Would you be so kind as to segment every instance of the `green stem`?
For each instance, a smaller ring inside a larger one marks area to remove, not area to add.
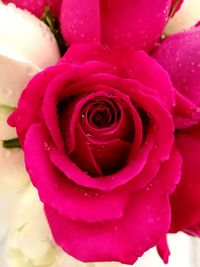
[[[3,143],[3,147],[6,148],[12,149],[13,148],[21,148],[21,146],[19,142],[19,139],[15,138],[16,139],[4,140]]]
[[[41,18],[41,19],[50,29],[57,41],[57,42],[61,55],[64,55],[67,49],[67,47],[60,31],[60,27],[59,22],[54,16],[54,15],[51,10],[49,6],[47,5],[45,8],[45,10]]]

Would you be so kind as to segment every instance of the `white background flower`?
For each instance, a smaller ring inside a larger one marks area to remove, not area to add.
[[[165,30],[165,32],[167,35],[176,33],[180,31],[188,29],[192,27],[200,21],[200,0],[184,0],[184,1],[181,8],[169,22]]]
[[[0,133],[0,140],[4,140],[7,134],[7,139],[12,138],[16,136],[15,131],[7,127],[6,120],[8,115],[11,111],[11,109],[6,107],[16,107],[20,94],[30,79],[38,72],[45,67],[55,64],[58,60],[60,56],[56,40],[48,27],[37,18],[26,11],[17,8],[12,4],[4,5],[0,0],[0,77],[0,126],[1,124]]]

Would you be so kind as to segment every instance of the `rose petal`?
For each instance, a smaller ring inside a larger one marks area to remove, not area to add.
[[[172,222],[171,231],[176,232],[180,230],[186,229],[187,227],[197,223],[200,221],[200,197],[199,199],[200,191],[200,174],[199,155],[200,147],[199,128],[194,127],[188,130],[183,130],[179,131],[176,135],[176,145],[183,159],[182,177],[180,182],[176,189],[171,198],[172,212]]]
[[[60,130],[59,129],[59,125],[57,117],[57,108],[56,104],[57,104],[62,100],[68,96],[72,96],[78,93],[80,91],[74,90],[76,91],[71,90],[70,84],[75,84],[75,85],[76,89],[82,89],[76,86],[79,80],[83,80],[86,77],[97,71],[101,71],[110,72],[110,67],[108,64],[92,61],[87,63],[82,66],[76,66],[65,64],[59,64],[62,65],[66,65],[66,70],[59,75],[47,86],[47,90],[44,99],[42,110],[45,122],[50,132],[55,144],[59,149],[59,150],[63,151],[63,144]],[[67,83],[67,88],[66,86]]]
[[[159,1],[148,3],[144,0],[135,3],[129,0],[124,1],[118,0],[104,1],[100,3],[96,0],[89,1],[71,0],[65,0],[62,2],[60,22],[61,20],[61,27],[63,35],[67,43],[71,45],[77,43],[95,43],[100,42],[106,45],[113,47],[126,44],[133,46],[137,49],[151,50],[155,42],[160,36],[165,25],[168,15],[171,2],[170,0]]]
[[[60,20],[61,26],[61,30],[66,42],[70,45],[77,43],[93,43],[100,42],[100,8],[99,1],[95,0],[81,0],[83,1],[76,0],[71,1],[62,1],[61,10]]]
[[[163,191],[163,187],[159,183],[153,183],[151,189],[140,191],[133,194],[131,199],[124,215],[122,219],[98,223],[88,223],[81,221],[73,221],[48,206],[45,206],[46,214],[54,237],[57,244],[61,246],[66,252],[82,261],[103,261],[108,260],[113,261],[115,260],[124,263],[133,264],[142,253],[157,243],[163,234],[165,234],[169,227],[170,221],[170,215],[168,199]],[[170,168],[165,169],[165,175],[167,175],[166,171]]]
[[[176,129],[182,129],[187,128],[191,126],[199,123],[200,119],[200,109],[192,102],[177,91],[176,92],[176,105],[175,105],[173,113],[174,117],[174,121]]]
[[[17,128],[17,132],[20,139],[21,144],[23,144],[26,132],[31,125],[36,122],[41,118],[41,114],[42,102],[46,89],[50,81],[66,68],[67,68],[66,64],[60,64],[55,67],[51,68],[51,67],[36,75],[27,86],[23,92],[21,96],[18,104],[19,108],[9,117],[8,122],[11,126],[15,126]]]
[[[196,224],[188,227],[185,229],[184,228],[184,232],[192,236],[199,237],[200,237],[200,222]]]
[[[157,245],[157,249],[158,253],[163,260],[164,263],[167,264],[169,260],[170,252],[167,242],[167,237],[165,234],[165,236],[161,238],[161,239]]]
[[[121,217],[128,198],[128,194],[121,193],[121,191],[117,190],[109,193],[103,192],[97,190],[93,191],[79,186],[73,183],[53,166],[49,158],[49,153],[52,147],[46,147],[45,143],[49,141],[48,134],[42,125],[33,125],[28,132],[24,146],[26,166],[32,182],[36,187],[38,189],[41,200],[47,205],[49,205],[68,217],[73,219],[84,220],[90,222],[107,220]],[[84,210],[83,206],[88,207]],[[76,173],[77,177],[80,174]]]
[[[83,64],[84,63],[91,60],[100,61],[106,62],[113,65],[115,70],[118,75],[126,78],[130,78],[138,81],[142,84],[156,91],[160,96],[167,106],[172,107],[175,101],[174,96],[175,91],[173,87],[169,76],[167,72],[151,57],[143,51],[135,51],[131,48],[126,46],[119,49],[113,50],[109,49],[107,46],[105,47],[98,45],[92,45],[80,44],[78,45],[74,45],[69,48],[68,51],[61,60],[60,62],[63,63]]]
[[[174,96],[175,91],[173,87],[169,76],[167,72],[151,57],[146,53],[144,51],[140,51],[134,52],[131,49],[127,48],[121,50],[121,59],[123,59],[124,69],[128,69],[130,78],[136,80],[146,87],[150,88],[156,92],[170,110],[175,103]]]
[[[200,105],[200,42],[200,27],[198,27],[188,31],[182,32],[171,36],[166,38],[160,46],[154,51],[154,56],[157,60],[168,72],[170,76],[174,86],[181,94],[197,105]]]
[[[13,3],[19,8],[27,10],[36,16],[40,18],[44,12],[45,10],[45,6],[48,5],[49,5],[53,13],[56,17],[58,17],[60,12],[60,8],[62,0],[43,0],[39,1],[31,0],[23,1],[25,0],[3,0],[4,4]]]

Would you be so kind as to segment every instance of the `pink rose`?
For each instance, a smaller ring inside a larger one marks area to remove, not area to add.
[[[116,261],[132,264],[148,249],[163,242],[163,237],[169,229],[171,218],[169,196],[174,189],[180,178],[181,158],[174,145],[174,127],[172,115],[172,111],[174,104],[174,89],[167,74],[158,63],[144,52],[135,52],[128,48],[113,51],[108,48],[95,45],[75,45],[70,48],[60,64],[49,68],[35,76],[24,91],[20,98],[18,108],[9,119],[9,123],[16,127],[25,155],[26,166],[32,182],[38,190],[41,200],[44,204],[46,215],[55,240],[66,252],[82,261]]]
[[[200,166],[199,162],[200,154],[200,80],[200,26],[187,31],[176,34],[166,39],[154,53],[154,56],[158,61],[169,73],[174,86],[178,92],[177,99],[177,105],[175,111],[175,122],[177,130],[175,135],[176,139],[176,146],[181,154],[183,160],[182,177],[180,183],[171,198],[172,212],[172,220],[171,231],[176,232],[182,230],[191,234],[200,236]]]
[[[38,0],[40,1],[34,0],[3,0],[4,4],[13,3],[19,8],[27,10],[36,16],[40,18],[44,12],[47,5],[51,8],[51,10],[56,17],[59,17],[60,12],[60,8],[62,0]]]
[[[128,44],[137,49],[148,51],[153,48],[155,42],[160,38],[169,15],[171,8],[175,3],[171,0],[159,0],[153,1],[141,0],[137,1],[129,0],[106,0],[102,1],[92,0],[62,0],[60,19],[61,29],[66,42],[70,45],[80,43],[100,43],[111,47],[115,47]]]

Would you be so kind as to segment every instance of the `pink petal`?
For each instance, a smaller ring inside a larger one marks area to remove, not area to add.
[[[75,0],[69,0],[65,1],[62,1],[60,20],[61,26],[61,30],[67,44],[71,45],[75,43],[95,43],[100,42],[100,10],[99,1],[95,0],[81,0],[83,1]]]
[[[149,51],[154,45],[161,35],[165,26],[169,12],[171,1],[169,0],[146,1],[146,0],[135,1],[129,0],[109,0],[101,2],[101,39],[102,43],[110,46],[111,47],[115,47],[123,45],[127,45],[132,46],[137,50],[142,50]]]
[[[184,228],[184,232],[192,236],[199,237],[200,237],[200,222],[196,224],[188,227],[185,229]]]
[[[29,130],[26,137],[24,148],[26,166],[33,184],[38,189],[41,200],[43,202],[47,205],[53,207],[64,215],[72,219],[81,220],[91,222],[108,220],[122,217],[125,206],[128,200],[129,195],[119,190],[115,190],[108,193],[96,190],[91,190],[87,188],[81,187],[73,183],[59,171],[54,167],[49,158],[49,153],[52,149],[49,139],[49,135],[46,131],[43,125],[33,125]],[[76,173],[77,177],[80,174]],[[48,141],[50,145],[47,146]]]
[[[50,6],[51,10],[56,17],[58,17],[60,12],[60,8],[62,0],[43,0],[39,1],[33,0],[3,0],[4,4],[13,3],[18,7],[22,9],[26,9],[27,10],[36,16],[40,18],[44,12],[45,10],[45,6],[48,5]]]
[[[176,135],[176,145],[183,159],[182,177],[180,182],[176,189],[171,198],[172,212],[172,222],[171,231],[176,232],[187,228],[199,222],[200,220],[200,166],[199,162],[200,152],[200,146],[199,127],[194,127],[187,130],[183,130],[179,131]]]
[[[192,102],[177,91],[176,92],[176,104],[173,112],[175,125],[176,129],[182,129],[187,128],[191,126],[199,123],[200,119],[200,109]]]
[[[170,212],[168,200],[166,193],[174,187],[179,179],[180,161],[180,157],[173,148],[170,160],[162,165],[160,172],[154,180],[149,186],[142,190],[133,193],[129,199],[129,203],[124,213],[122,218],[108,221],[102,221],[99,223],[88,223],[84,221],[70,219],[49,206],[45,206],[46,214],[55,240],[66,252],[80,260],[85,261],[119,261],[123,263],[133,264],[147,249],[159,243],[160,239],[168,232],[170,221]],[[168,179],[168,185],[161,184]],[[126,190],[129,191],[129,186],[127,183]]]
[[[161,193],[164,189],[157,183],[152,186],[150,190],[145,190],[134,193],[131,198],[129,204],[123,217],[118,220],[104,221],[100,223],[88,223],[76,220],[74,221],[64,216],[49,206],[45,206],[46,214],[56,243],[64,249],[68,253],[78,259],[85,262],[96,261],[119,261],[128,264],[132,264],[148,249],[156,244],[159,240],[168,230],[170,222],[170,210],[167,196]]]
[[[161,35],[165,25],[169,12],[171,0],[161,0],[148,3],[146,0],[141,0],[137,2],[134,2],[130,0],[108,0],[101,2],[94,0],[63,0],[60,19],[62,32],[66,42],[70,45],[80,43],[102,43],[111,47],[120,46],[126,44],[130,45],[137,49],[150,50]]]
[[[53,67],[48,68],[42,72],[38,74],[32,79],[23,92],[19,100],[18,107],[11,115],[8,121],[11,126],[15,126],[17,128],[17,132],[20,140],[20,143],[23,144],[26,132],[31,125],[41,120],[41,116],[42,104],[43,100],[47,87],[51,80],[53,80],[60,72],[62,73],[66,69],[70,70],[69,65],[65,64],[61,64]]]
[[[174,97],[175,91],[173,87],[169,76],[166,70],[165,70],[151,57],[143,51],[135,51],[131,48],[126,46],[119,49],[114,50],[98,45],[92,45],[80,44],[71,46],[60,62],[63,63],[82,64],[88,61],[95,60],[95,61],[106,62],[113,65],[113,70],[120,76],[126,78],[130,78],[136,80],[145,86],[151,88],[152,92],[154,90],[159,95],[169,108],[171,108],[175,102]]]
[[[95,61],[106,62],[113,65],[114,67],[118,67],[116,65],[116,52],[108,47],[97,44],[78,44],[76,45],[71,45],[65,54],[60,60],[60,63],[82,64],[89,61]]]
[[[157,250],[160,256],[163,260],[164,263],[167,264],[169,260],[170,252],[167,242],[167,237],[165,234],[165,236],[161,238],[161,239],[157,245]]]
[[[156,92],[169,109],[171,109],[175,102],[174,96],[175,92],[169,76],[167,72],[151,57],[143,51],[134,52],[129,48],[121,49],[121,60],[124,65],[124,70],[125,68],[129,71],[130,78],[136,80],[145,86],[150,88]]]
[[[168,72],[175,88],[185,97],[196,105],[200,106],[200,42],[200,27],[196,27],[188,31],[183,32],[167,37],[159,47],[154,51],[154,56],[157,60]]]

